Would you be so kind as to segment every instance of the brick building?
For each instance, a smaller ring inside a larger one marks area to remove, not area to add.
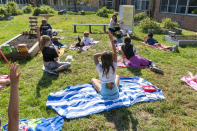
[[[112,8],[118,11],[119,5],[135,5],[136,13],[138,13],[144,11],[149,12],[152,17],[158,21],[161,21],[162,19],[167,17],[172,19],[173,20],[178,22],[181,27],[187,29],[195,31],[197,31],[197,0],[100,0],[103,1],[102,6],[107,6],[108,8]]]

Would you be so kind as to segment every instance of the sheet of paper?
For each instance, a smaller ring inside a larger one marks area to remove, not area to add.
[[[134,6],[132,5],[121,5],[120,8],[120,18],[118,19],[124,23],[121,25],[128,26],[132,26],[133,28],[134,18]]]

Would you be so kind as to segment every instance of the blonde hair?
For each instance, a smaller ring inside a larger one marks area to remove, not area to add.
[[[85,37],[89,36],[89,32],[84,32],[84,36],[87,36]]]
[[[59,40],[58,39],[56,36],[55,36],[53,36],[51,40],[54,42]]]
[[[47,35],[43,35],[41,38],[39,45],[40,47],[41,52],[42,51],[47,42],[51,41],[50,40],[50,37]]]

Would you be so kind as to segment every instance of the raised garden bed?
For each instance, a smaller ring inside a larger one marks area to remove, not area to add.
[[[6,54],[4,55],[8,58],[20,59],[27,58],[31,58],[33,57],[38,53],[39,49],[39,44],[37,40],[37,38],[33,37],[28,36],[30,35],[25,35],[19,34],[21,35],[18,35],[10,40],[1,45],[0,44],[0,49],[2,46],[9,45],[12,47],[13,47],[17,48],[19,44],[26,44],[27,46],[28,52],[26,53],[19,53],[21,52],[15,53]]]
[[[165,35],[165,39],[167,42],[174,43],[176,45],[178,45],[182,47],[189,46],[197,46],[197,35],[176,35],[173,37],[174,36]]]
[[[0,20],[10,20],[14,18],[14,16],[11,16],[7,17],[0,17]]]

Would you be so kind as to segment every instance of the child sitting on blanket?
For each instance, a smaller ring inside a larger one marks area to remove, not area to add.
[[[162,45],[158,43],[158,41],[153,38],[153,33],[149,32],[151,33],[148,33],[148,36],[144,37],[144,41],[148,44],[154,46],[162,47],[162,48],[175,52],[179,52],[178,47],[178,45],[176,45],[172,47],[165,47]]]
[[[63,44],[59,42],[57,37],[55,36],[53,36],[51,40],[52,40],[53,44],[58,47],[58,49],[62,48],[60,47],[63,46]]]
[[[96,79],[93,78],[92,81],[94,86],[97,91],[102,97],[104,99],[111,99],[109,100],[117,99],[119,96],[119,81],[120,79],[118,75],[116,75],[117,65],[117,58],[116,49],[114,43],[113,36],[109,31],[109,37],[111,41],[112,45],[112,52],[110,52],[98,53],[94,55],[94,62],[96,66],[96,68],[99,73],[100,80]],[[99,63],[99,56],[101,59],[101,63]]]
[[[78,40],[78,42],[74,45],[77,47],[81,47],[89,45],[89,43],[90,43],[94,40],[91,38],[89,38],[89,33],[88,32],[84,32],[84,38],[83,36],[82,41],[78,34],[77,38]]]
[[[116,35],[116,40],[114,40],[115,44],[117,45],[123,43],[122,37],[122,33],[120,32],[119,31]]]
[[[50,24],[48,24],[48,22],[45,18],[44,20],[43,18],[42,23],[40,27],[40,31],[41,37],[43,35],[47,35],[51,37],[52,39],[52,36],[57,36],[57,32],[52,30],[52,28]]]
[[[39,27],[37,27],[37,31],[38,39],[41,51],[42,51],[43,57],[44,66],[48,69],[55,72],[56,73],[57,73],[71,66],[71,64],[67,62],[59,62],[58,59],[58,55],[59,51],[57,50],[53,44],[50,46],[49,46],[51,42],[51,40],[49,36],[45,35],[44,34],[41,38],[40,36],[40,32]]]
[[[128,34],[124,41],[124,45],[121,46],[121,51],[123,59],[123,61],[125,61],[125,57],[129,60],[128,65],[129,67],[138,68],[144,68],[148,67],[153,71],[158,73],[163,74],[163,71],[157,67],[156,66],[152,61],[148,60],[147,59],[140,56],[136,55],[136,50],[132,44],[131,43],[131,38],[129,36]]]

